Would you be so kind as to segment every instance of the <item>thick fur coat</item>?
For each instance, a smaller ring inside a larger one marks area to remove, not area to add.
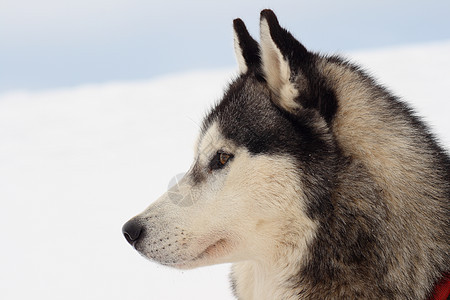
[[[358,67],[336,56],[322,56],[309,51],[286,30],[281,27],[273,11],[263,10],[261,14],[259,43],[252,39],[240,18],[234,21],[235,47],[240,73],[205,119],[196,148],[194,163],[176,190],[170,190],[142,213],[125,224],[123,230],[126,238],[142,255],[163,264],[179,268],[189,268],[232,261],[232,283],[237,299],[427,299],[438,281],[450,270],[450,159],[423,123],[408,106],[383,88]],[[174,202],[173,193],[181,196]]]

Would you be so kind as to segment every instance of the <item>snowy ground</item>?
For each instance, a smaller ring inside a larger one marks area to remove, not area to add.
[[[171,178],[187,169],[191,161],[192,147],[202,117],[208,107],[219,98],[224,87],[233,74],[233,70],[220,70],[187,73],[148,81],[128,83],[115,83],[35,93],[13,93],[0,95],[0,230],[2,238],[0,261],[0,298],[6,299],[232,299],[228,286],[228,264],[183,272],[162,267],[144,260],[126,242],[121,233],[121,224],[143,209],[164,192]],[[361,63],[392,90],[412,104],[431,124],[446,148],[450,149],[450,100],[448,94],[450,83],[450,42],[436,44],[347,54],[353,61]]]

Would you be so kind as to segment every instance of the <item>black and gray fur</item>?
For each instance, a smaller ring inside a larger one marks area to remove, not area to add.
[[[422,122],[408,106],[377,83],[358,67],[336,56],[322,56],[309,51],[279,24],[275,14],[267,9],[261,13],[261,38],[259,43],[253,39],[240,19],[234,20],[235,46],[240,74],[228,88],[222,99],[205,118],[192,167],[177,188],[173,188],[145,210],[124,225],[123,232],[129,243],[144,256],[161,264],[184,269],[232,261],[232,286],[239,300],[362,299],[427,299],[440,279],[450,271],[450,158]],[[173,193],[183,196],[181,202],[170,197]]]
[[[240,19],[235,20],[234,25],[248,70],[231,84],[220,103],[214,108],[205,121],[204,128],[214,121],[218,121],[223,134],[255,155],[285,153],[295,158],[307,197],[307,215],[319,224],[316,236],[308,246],[307,259],[284,286],[300,299],[426,299],[442,276],[450,270],[450,159],[423,123],[408,106],[377,83],[358,67],[336,56],[326,57],[310,52],[287,31],[279,26],[276,16],[269,10],[263,10],[260,18],[267,20],[272,39],[291,69],[290,82],[300,91],[295,100],[300,108],[288,111],[279,104],[280,98],[268,87],[262,67],[260,51],[255,40],[251,38]],[[353,97],[363,106],[352,108]],[[355,122],[345,120],[346,116],[354,118]],[[235,289],[241,283],[234,281]],[[372,150],[370,145],[379,145]]]

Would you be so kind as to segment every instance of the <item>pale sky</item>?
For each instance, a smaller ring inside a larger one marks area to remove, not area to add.
[[[201,0],[187,1],[175,0],[161,1],[125,0],[89,0],[67,1],[45,0],[1,0],[0,5],[0,93],[15,90],[37,90],[113,81],[127,81],[145,79],[174,72],[181,72],[189,70],[231,67],[235,64],[232,43],[232,20],[238,17],[242,18],[253,35],[258,39],[258,23],[260,9],[271,8],[277,14],[281,24],[292,32],[308,49],[330,53],[339,53],[345,51],[450,40],[450,0],[428,1],[413,1],[409,0],[391,1],[333,1],[329,0],[303,1],[266,0],[262,1],[213,1]]]

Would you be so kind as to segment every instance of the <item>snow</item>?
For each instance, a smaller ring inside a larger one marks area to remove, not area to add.
[[[0,223],[2,242],[0,261],[0,295],[5,299],[232,299],[228,281],[229,265],[212,266],[188,271],[173,270],[147,261],[138,255],[126,242],[121,233],[122,224],[143,209],[164,192],[171,178],[187,169],[192,159],[192,147],[203,116],[209,106],[219,99],[225,86],[235,74],[235,69],[190,72],[147,81],[133,82],[121,82],[31,93],[17,92],[0,95]],[[439,43],[346,54],[348,58],[361,64],[397,94],[412,104],[429,123],[446,148],[450,149],[450,130],[448,88],[450,84],[450,42]]]

